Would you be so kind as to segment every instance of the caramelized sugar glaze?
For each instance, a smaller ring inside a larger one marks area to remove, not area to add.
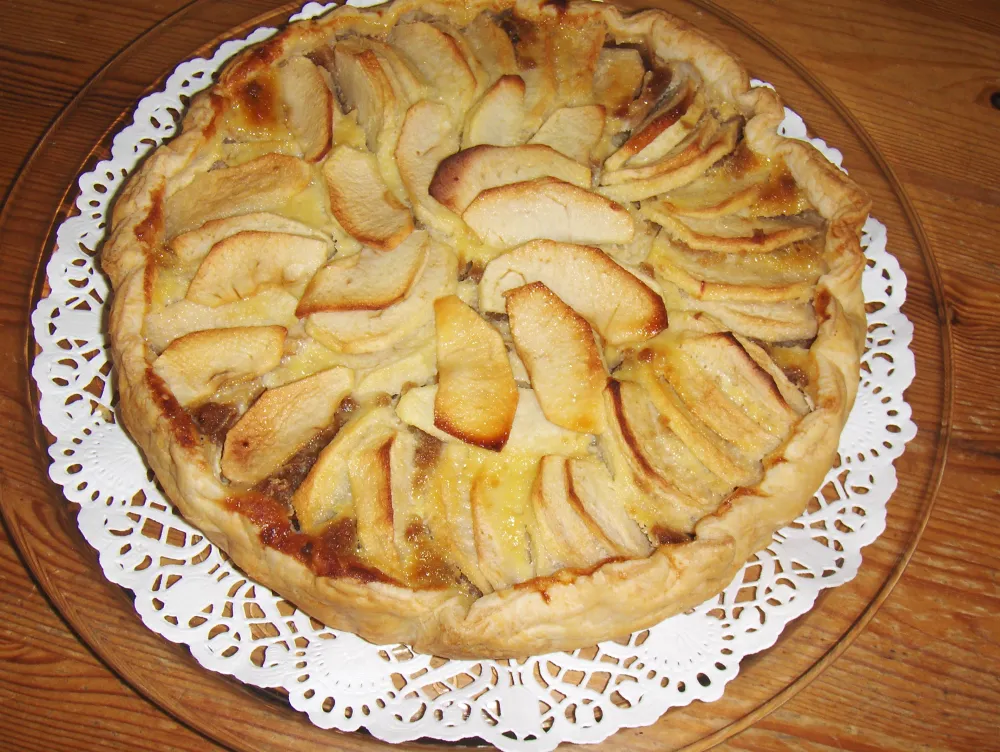
[[[175,502],[246,570],[334,626],[448,655],[503,655],[576,646],[622,634],[695,604],[724,586],[743,560],[800,511],[828,467],[854,394],[863,329],[858,232],[868,204],[856,188],[808,148],[775,135],[782,111],[771,91],[749,91],[743,68],[714,43],[657,10],[626,17],[608,5],[498,2],[458,5],[408,2],[365,11],[342,7],[319,21],[300,24],[239,56],[193,106],[181,137],[159,151],[122,193],[103,260],[117,292],[111,330],[122,385],[124,417]]]

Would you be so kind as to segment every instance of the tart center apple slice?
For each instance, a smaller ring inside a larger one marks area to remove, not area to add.
[[[518,391],[501,335],[458,297],[452,295],[437,299],[434,304],[439,382],[434,407],[434,425],[439,429],[468,443],[495,451],[501,450],[507,442],[518,403]]]
[[[545,415],[551,422],[568,429],[585,433],[599,433],[603,428],[603,391],[607,382],[607,374],[589,323],[561,300],[540,281],[507,292],[506,307],[514,345],[528,372],[531,383]]]
[[[417,219],[439,236],[448,240],[452,246],[464,256],[477,243],[472,232],[462,220],[430,195],[429,188],[439,163],[458,149],[461,124],[445,104],[423,100],[411,106],[405,116],[395,151],[395,156],[401,179]]]
[[[357,254],[333,261],[318,271],[310,283],[297,308],[296,315],[300,317],[323,311],[380,310],[403,299],[421,273],[427,260],[429,243],[425,232],[414,232],[390,253],[382,253],[366,248]]]
[[[401,243],[413,230],[414,226],[411,214],[389,191],[379,172],[378,163],[374,155],[346,146],[337,146],[324,164],[323,172],[329,194],[331,211],[347,232],[362,243],[381,250],[391,250]]]
[[[544,238],[573,243],[617,244],[631,242],[635,233],[634,221],[624,206],[586,189],[551,177],[494,187],[480,193],[463,214],[463,219],[484,242],[497,248],[510,248],[531,240]]]
[[[376,353],[396,346],[425,327],[429,338],[433,311],[433,301],[440,297],[452,293],[456,288],[457,261],[448,246],[430,239],[425,231],[416,231],[412,242],[419,240],[427,245],[427,259],[413,282],[399,300],[379,309],[321,310],[306,316],[306,332],[330,350],[341,353]]]
[[[591,170],[544,144],[528,144],[510,147],[482,145],[462,150],[442,161],[438,167],[429,189],[432,196],[457,214],[462,214],[479,194],[488,189],[543,177],[553,177],[579,187],[589,187],[591,183]]]
[[[529,144],[543,144],[549,146],[564,155],[584,165],[590,165],[592,151],[599,140],[605,124],[605,108],[600,105],[585,105],[581,106],[561,108],[552,113],[542,126],[530,139]]]
[[[466,149],[479,145],[514,146],[523,140],[525,105],[525,85],[523,79],[516,75],[505,75],[497,79],[484,95],[468,112],[462,138],[462,146]]]
[[[505,293],[517,287],[535,282],[541,282],[594,327],[609,345],[617,345],[650,338],[667,327],[667,313],[662,298],[639,278],[618,264],[600,249],[588,246],[540,240],[523,245],[490,262],[485,269],[479,286],[479,302],[481,310],[501,313],[506,311]]]

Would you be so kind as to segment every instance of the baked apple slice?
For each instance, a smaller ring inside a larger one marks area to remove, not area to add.
[[[169,249],[179,265],[183,266],[201,261],[216,244],[229,237],[244,232],[280,233],[324,241],[328,247],[328,255],[333,249],[333,245],[328,235],[302,222],[297,221],[269,212],[254,212],[210,221],[195,229],[176,236],[169,242]]]
[[[505,293],[523,285],[539,281],[591,324],[608,344],[618,345],[650,338],[667,327],[667,313],[662,299],[653,289],[598,248],[546,240],[538,240],[519,247],[490,262],[485,268],[479,287],[480,310],[501,313],[506,311]]]
[[[342,42],[335,47],[334,58],[336,79],[347,110],[357,109],[357,122],[364,131],[368,148],[375,151],[387,118],[391,119],[398,106],[390,79],[374,52],[357,43]]]
[[[603,391],[607,382],[607,373],[589,323],[539,281],[512,290],[506,294],[506,311],[515,348],[527,371],[533,388],[546,418],[557,425],[584,433],[600,433],[603,429]]]
[[[394,46],[373,37],[358,37],[357,41],[364,47],[373,50],[377,58],[387,74],[401,107],[395,114],[401,116],[409,105],[426,97],[429,93],[428,87],[423,77]]]
[[[392,140],[392,134],[406,108],[424,94],[424,86],[409,67],[389,45],[369,37],[352,37],[338,42],[334,49],[334,72],[337,84],[348,111],[357,108],[358,122],[365,132],[368,148],[375,152],[384,140]]]
[[[482,12],[462,30],[462,34],[466,39],[489,78],[494,81],[505,75],[515,74],[518,69],[514,49],[509,36],[496,22],[492,12]]]
[[[439,385],[434,404],[434,426],[468,443],[495,451],[502,450],[509,436],[518,402],[518,393],[502,338],[481,316],[455,295],[437,299],[434,304]]]
[[[536,523],[532,542],[537,554],[532,558],[547,565],[537,574],[544,576],[567,567],[588,568],[619,554],[617,549],[596,523],[586,512],[567,481],[567,458],[552,455],[542,457],[531,493],[532,508]]]
[[[364,558],[390,576],[399,577],[403,576],[403,568],[398,548],[395,544],[394,513],[390,458],[396,434],[374,436],[368,441],[356,446],[354,454],[348,460],[348,475],[357,527],[357,533]]]
[[[440,494],[440,503],[443,514],[439,524],[435,526],[434,536],[448,552],[450,560],[454,562],[469,581],[484,594],[493,592],[493,586],[480,568],[476,542],[476,529],[472,506],[472,485],[476,474],[490,452],[453,440],[445,435],[449,440],[443,442],[437,467],[438,471],[436,491]],[[433,420],[433,398],[429,413],[431,425]]]
[[[317,162],[325,156],[330,148],[333,129],[333,115],[335,104],[332,93],[319,69],[307,57],[297,56],[290,59],[276,70],[276,76],[285,109],[285,119],[290,131],[295,137],[307,162]]]
[[[499,248],[510,248],[535,239],[544,238],[571,243],[627,243],[632,240],[635,230],[631,215],[623,206],[588,190],[555,178],[546,177],[492,188],[481,192],[461,216],[484,243]]]
[[[162,379],[179,403],[185,407],[205,401],[219,389],[233,383],[261,375],[277,367],[282,358],[286,332],[283,326],[263,326],[195,331],[173,341],[153,363],[153,370]]]
[[[560,14],[550,33],[551,58],[557,85],[556,101],[561,105],[573,107],[592,103],[594,77],[600,55],[607,37],[607,28],[604,22],[571,12]]]
[[[711,168],[701,177],[689,184],[643,202],[663,214],[699,218],[712,218],[737,213],[746,217],[774,217],[800,214],[812,208],[803,192],[781,158],[772,159],[753,152],[744,139],[732,153]]]
[[[759,410],[754,410],[753,401],[740,396],[736,399],[731,398],[726,384],[719,384],[719,372],[715,369],[707,370],[680,346],[667,348],[657,348],[658,356],[653,367],[671,386],[687,407],[712,430],[744,452],[761,456],[777,447],[780,439],[771,434],[759,420]],[[751,407],[751,412],[747,411],[746,406]]]
[[[643,388],[659,416],[658,422],[669,428],[697,459],[715,475],[731,487],[747,486],[757,481],[762,473],[758,457],[752,457],[740,451],[738,447],[715,432],[687,406],[670,383],[648,368],[637,368],[632,375]]]
[[[600,52],[594,74],[593,88],[595,103],[605,108],[605,123],[600,139],[593,151],[595,162],[600,163],[618,148],[636,124],[629,116],[630,109],[648,76],[641,55],[637,49],[626,47],[605,47]]]
[[[546,145],[536,144],[506,147],[486,145],[476,146],[456,153],[441,162],[429,187],[430,195],[460,216],[482,192],[492,188],[548,176],[587,189],[591,184],[591,170]]]
[[[430,195],[429,189],[437,167],[445,158],[457,152],[459,139],[459,122],[448,107],[440,103],[424,100],[413,105],[406,114],[395,152],[398,169],[416,218],[448,239],[453,247],[465,249],[473,240],[471,231],[459,218]]]
[[[353,395],[357,399],[362,400],[379,395],[399,395],[408,389],[428,383],[436,377],[436,356],[433,332],[428,329],[415,334],[410,342],[400,344],[391,350],[381,353],[385,358],[372,366],[355,370],[357,382]]]
[[[405,568],[406,581],[416,588],[457,587],[466,592],[487,584],[477,573],[478,569],[475,559],[471,521],[461,531],[451,524],[447,515],[452,506],[445,501],[445,494],[462,493],[455,485],[448,455],[448,445],[422,432],[403,428],[393,438],[389,459],[392,503],[392,521],[395,544]],[[471,520],[471,512],[467,511],[466,518]],[[472,556],[462,555],[469,550]],[[463,534],[468,536],[461,542]]]
[[[427,260],[429,243],[426,233],[414,232],[389,254],[367,249],[351,256],[335,259],[317,272],[313,277],[299,303],[295,315],[302,317],[322,311],[381,310],[403,299],[423,270]]]
[[[726,253],[693,250],[682,244],[672,241],[666,233],[661,232],[654,242],[646,261],[659,277],[676,285],[688,295],[700,300],[775,302],[809,300],[814,283],[827,269],[821,244],[813,242],[796,243],[768,253]]]
[[[625,166],[635,168],[653,164],[667,156],[693,132],[702,120],[707,108],[704,92],[696,89],[693,83],[689,82],[679,87],[675,97],[655,112],[647,123],[644,123],[622,147],[627,160]]]
[[[537,132],[530,138],[529,143],[547,145],[562,154],[584,165],[590,165],[593,150],[600,138],[605,124],[605,108],[600,105],[585,105],[573,107],[563,107],[553,112]]]
[[[405,193],[400,182],[393,155],[404,115],[410,104],[423,98],[425,88],[409,67],[389,45],[371,38],[352,37],[338,42],[334,49],[335,79],[346,108],[357,110],[357,122],[364,131],[368,150],[375,154],[384,180],[397,199],[405,200]]]
[[[280,387],[265,391],[226,435],[221,462],[222,474],[232,482],[253,484],[269,476],[311,439],[330,424],[342,400],[349,394],[353,384],[353,374],[349,368],[332,368]]]
[[[615,478],[630,478],[636,489],[635,493],[624,493],[624,500],[630,517],[638,522],[652,541],[661,543],[665,537],[673,537],[675,543],[692,532],[694,524],[706,514],[712,512],[733,487],[709,470],[659,416],[644,388],[639,383],[612,379],[605,394],[609,430],[603,450],[615,463]]]
[[[628,106],[638,95],[643,85],[646,74],[645,67],[639,50],[631,47],[605,47],[600,50],[594,72],[593,89],[595,101],[604,107],[609,116],[616,119],[621,117],[616,114],[627,110]]]
[[[675,350],[698,365],[714,381],[725,396],[739,405],[747,414],[752,416],[759,427],[782,441],[792,427],[809,409],[802,394],[787,381],[787,377],[775,366],[762,348],[742,338],[726,332],[697,336],[683,336]]]
[[[476,97],[479,84],[476,75],[455,39],[436,25],[425,21],[414,21],[395,25],[388,37],[388,43],[403,54],[408,62],[429,84],[436,97],[448,106],[457,114],[464,114]]]
[[[390,407],[370,409],[349,421],[321,452],[306,478],[293,495],[291,503],[302,532],[314,535],[320,533],[332,522],[342,517],[349,517],[355,515],[355,504],[351,474],[351,460],[360,448],[378,446],[391,439],[399,425]]]
[[[653,163],[637,167],[625,167],[612,171],[605,171],[601,178],[601,193],[619,201],[637,201],[675,189],[693,181],[719,160],[735,149],[739,130],[739,121],[735,119],[721,125],[712,117],[706,115],[699,126],[669,154]]]
[[[814,365],[807,362],[786,371],[785,362],[781,360],[782,353],[790,355],[793,361],[800,355],[808,350],[802,343],[794,343],[772,346],[766,349],[759,344],[737,334],[732,334],[732,338],[739,344],[742,349],[762,371],[769,375],[777,389],[777,395],[785,406],[778,404],[778,413],[784,412],[784,407],[790,408],[797,416],[803,416],[812,410],[814,406],[811,398],[802,387],[810,380],[806,372],[814,369]],[[768,394],[772,391],[769,387],[764,390],[764,394]],[[796,370],[803,371],[796,375]]]
[[[531,454],[538,456],[548,453],[556,453],[567,456],[582,456],[587,454],[591,439],[589,435],[565,429],[546,419],[533,389],[520,387],[518,391],[518,402],[513,424],[502,452],[510,453]],[[443,441],[451,443],[464,441],[435,426],[435,406],[439,385],[428,385],[407,390],[400,398],[396,408],[397,415],[402,421]]]
[[[190,333],[203,330],[276,325],[289,329],[296,325],[295,309],[299,300],[286,290],[279,288],[264,288],[251,297],[212,307],[199,304],[183,299],[152,312],[147,316],[143,331],[146,340],[153,352],[161,352],[173,341]]]
[[[697,90],[693,82],[685,80],[667,100],[652,115],[647,121],[635,129],[627,141],[604,162],[605,171],[615,171],[625,166],[636,167],[646,165],[663,159],[689,135],[699,123],[706,108],[704,94]]]
[[[208,221],[232,216],[277,209],[308,186],[312,178],[312,172],[308,163],[301,159],[287,155],[272,153],[236,166],[216,169],[201,174],[166,199],[163,214],[167,219],[164,234],[169,239],[183,232],[203,225]]]
[[[466,149],[483,144],[501,146],[512,146],[524,142],[525,86],[523,79],[516,75],[505,75],[497,79],[481,98],[469,111],[466,117],[462,137],[462,148]]]
[[[533,526],[530,494],[532,483],[538,463],[537,457],[515,454],[504,454],[485,459],[471,483],[469,502],[471,506],[475,547],[479,570],[494,589],[500,590],[530,579],[540,573],[532,556],[531,534]]]
[[[770,360],[763,349],[750,343],[753,355],[739,338],[729,332],[701,333],[688,331],[663,334],[647,343],[641,357],[627,360],[616,374],[626,380],[620,387],[625,417],[633,436],[637,436],[652,455],[658,455],[657,446],[665,446],[662,437],[644,443],[640,437],[663,428],[680,440],[702,465],[726,484],[735,487],[750,485],[762,474],[761,460],[782,443],[808,408],[804,398]],[[637,384],[654,409],[658,418],[653,422],[638,404],[643,400],[634,386],[628,386],[628,381]]]
[[[734,333],[747,337],[773,343],[814,339],[818,330],[818,322],[812,301],[795,297],[788,299],[755,301],[740,299],[737,295],[729,299],[698,298],[690,295],[666,278],[660,278],[660,283],[665,301],[672,311],[708,314]]]
[[[629,515],[625,502],[628,490],[615,482],[603,462],[591,457],[565,458],[566,494],[582,507],[582,512],[599,527],[605,537],[612,545],[618,555],[637,557],[647,556],[651,549],[650,542],[634,519]]]
[[[695,250],[712,251],[723,253],[750,253],[765,254],[793,243],[809,240],[820,235],[826,227],[822,216],[811,213],[788,217],[767,217],[749,218],[733,215],[709,218],[674,216],[663,213],[654,205],[641,210],[644,215],[663,226],[665,232],[676,240]]]
[[[609,111],[612,116],[608,123],[609,128],[604,135],[613,137],[610,142],[614,147],[613,152],[650,117],[651,113],[672,93],[677,81],[688,72],[685,62],[663,65],[661,61],[657,61],[655,67],[648,71],[644,69],[638,81],[639,86],[633,98]],[[621,82],[621,87],[616,94],[623,97],[633,79],[627,75]],[[625,62],[623,58],[614,62],[619,63]],[[598,75],[601,71],[601,65],[599,60]],[[628,71],[627,67],[623,66],[623,70]]]
[[[391,348],[411,337],[423,327],[431,327],[433,320],[433,301],[452,292],[456,289],[457,261],[449,247],[427,238],[425,231],[418,231],[428,244],[427,259],[422,272],[401,299],[382,309],[365,310],[320,311],[307,315],[305,331],[327,348],[336,352],[350,354],[374,353]]]
[[[553,59],[553,45],[549,35],[536,33],[533,22],[514,15],[503,19],[504,29],[510,37],[517,63],[517,73],[524,79],[526,87],[524,125],[526,132],[531,133],[538,129],[549,111],[557,105],[558,84]]]
[[[537,523],[534,529],[533,543],[536,550],[543,549],[535,556],[536,560],[545,561],[555,569],[565,567],[590,568],[612,557],[643,557],[651,551],[650,541],[627,512],[623,499],[627,491],[616,487],[604,463],[592,458],[572,458],[550,455],[542,458],[532,491],[533,512]]]
[[[414,229],[411,212],[391,195],[381,177],[376,158],[371,154],[346,146],[337,146],[324,163],[323,173],[327,186],[331,211],[347,232],[361,243],[382,250],[391,250],[401,243]]]
[[[192,302],[213,307],[251,297],[260,289],[266,287],[284,287],[295,293],[301,291],[322,264],[326,261],[329,245],[322,240],[281,233],[246,231],[230,236],[215,244],[200,265],[188,288],[186,298]]]

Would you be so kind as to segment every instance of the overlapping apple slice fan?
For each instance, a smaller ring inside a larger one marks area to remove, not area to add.
[[[395,742],[425,737],[451,741],[476,736],[504,750],[551,750],[561,742],[597,743],[621,728],[653,724],[668,708],[718,699],[745,656],[771,647],[786,624],[811,608],[820,590],[850,581],[859,569],[862,548],[875,540],[885,527],[886,505],[897,484],[893,463],[916,432],[903,394],[915,375],[911,322],[901,313],[906,281],[896,259],[887,252],[885,226],[869,218],[862,241],[868,261],[862,284],[870,312],[861,388],[840,445],[840,460],[805,513],[756,556],[718,597],[621,642],[606,642],[594,648],[511,661],[459,661],[414,654],[404,646],[378,646],[322,626],[237,570],[219,550],[174,512],[133,443],[114,419],[110,360],[102,321],[110,290],[96,263],[110,200],[143,156],[174,134],[186,103],[236,51],[271,36],[276,30],[262,27],[243,40],[226,42],[210,60],[194,59],[178,66],[163,90],[140,101],[131,124],[114,138],[111,158],[79,178],[78,214],[62,223],[47,271],[51,291],[32,314],[39,352],[32,372],[41,392],[41,419],[52,435],[50,476],[79,507],[78,524],[111,581],[134,591],[136,609],[149,629],[186,646],[203,666],[257,686],[284,689],[292,705],[319,727],[351,731],[363,726],[380,739]],[[833,164],[841,165],[841,153],[808,136],[801,118],[787,109],[783,135],[812,141]],[[292,19],[314,17],[333,6],[311,3]]]

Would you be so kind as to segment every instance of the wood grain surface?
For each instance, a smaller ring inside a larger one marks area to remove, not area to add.
[[[719,748],[737,750],[1000,750],[1000,405],[996,385],[1000,377],[1000,244],[996,227],[1000,214],[1000,112],[989,99],[1000,87],[1000,2],[965,0],[717,0],[721,12],[734,14],[821,82],[863,128],[910,200],[898,210],[884,197],[891,230],[896,228],[910,281],[908,313],[917,325],[915,349],[921,374],[908,396],[922,433],[898,466],[901,480],[885,538],[868,550],[857,582],[829,594],[765,656],[748,659],[724,700],[609,739],[602,749],[662,750],[696,728],[721,727],[743,714],[742,697],[770,698],[805,665],[818,665],[799,692],[750,713],[737,734],[725,730]],[[260,0],[238,2],[8,0],[0,5],[0,187],[5,196],[21,172],[25,176],[8,201],[0,243],[6,271],[0,277],[0,342],[8,366],[0,376],[0,499],[11,527],[0,529],[0,750],[56,750],[381,749],[385,746],[364,735],[321,734],[269,698],[204,674],[184,651],[147,632],[130,613],[126,594],[94,578],[95,563],[45,475],[44,437],[34,428],[25,347],[31,283],[42,246],[32,255],[19,250],[44,237],[85,154],[150,85],[195,48],[179,46],[119,69],[101,81],[102,96],[58,120],[83,86],[135,40],[194,39],[182,27],[215,24],[221,31],[276,4]],[[218,716],[218,728],[207,729],[223,746],[165,713],[157,676],[204,705],[204,713]],[[862,611],[901,563],[929,498],[935,502],[920,542],[901,577],[870,622]],[[114,673],[118,634],[135,636],[141,652],[130,658],[140,695]],[[73,594],[44,593],[29,571],[44,572],[47,582],[73,583]],[[847,649],[823,655],[858,617],[863,628]],[[29,164],[29,155],[52,123],[61,137]],[[179,36],[156,37],[160,24],[173,13]],[[874,169],[857,156],[859,178],[877,186]],[[794,104],[812,124],[811,101],[804,92]],[[838,145],[839,126],[831,119],[823,136]],[[924,239],[934,264],[921,266],[918,248]],[[918,219],[911,238],[905,236],[907,207]],[[76,635],[80,622],[95,624],[84,643]],[[947,463],[939,488],[934,470],[945,453]],[[10,538],[36,542],[18,550]],[[254,709],[255,717],[239,719],[243,707]]]

